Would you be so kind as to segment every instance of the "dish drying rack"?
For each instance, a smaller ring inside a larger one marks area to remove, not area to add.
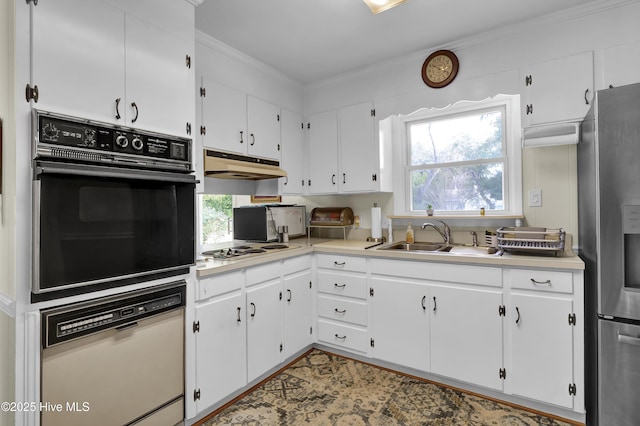
[[[525,251],[535,253],[552,253],[556,255],[560,254],[564,252],[565,244],[565,232],[562,228],[557,229],[522,227],[502,227],[496,230],[497,236],[497,243],[500,255],[507,251]]]

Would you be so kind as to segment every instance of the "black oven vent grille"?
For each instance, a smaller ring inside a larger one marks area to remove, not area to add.
[[[76,151],[69,150],[56,148],[51,148],[51,155],[54,157],[59,157],[69,159],[79,160],[86,161],[101,161],[110,160],[111,158],[107,155],[91,153]]]

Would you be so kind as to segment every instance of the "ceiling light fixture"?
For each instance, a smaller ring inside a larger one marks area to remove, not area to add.
[[[385,11],[402,3],[407,0],[363,0],[371,10],[373,14],[377,14],[377,13]]]

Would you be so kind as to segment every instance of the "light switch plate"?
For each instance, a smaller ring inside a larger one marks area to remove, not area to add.
[[[529,207],[541,207],[542,205],[542,198],[541,189],[530,189],[529,192],[529,204],[528,202]]]

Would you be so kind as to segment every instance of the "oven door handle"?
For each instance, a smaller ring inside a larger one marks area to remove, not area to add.
[[[132,179],[184,183],[197,183],[193,175],[174,172],[167,172],[151,170],[140,170],[122,169],[111,167],[98,166],[78,164],[59,163],[43,161],[38,161],[35,170],[36,177],[46,174],[56,174],[85,176],[108,177],[126,179]]]

